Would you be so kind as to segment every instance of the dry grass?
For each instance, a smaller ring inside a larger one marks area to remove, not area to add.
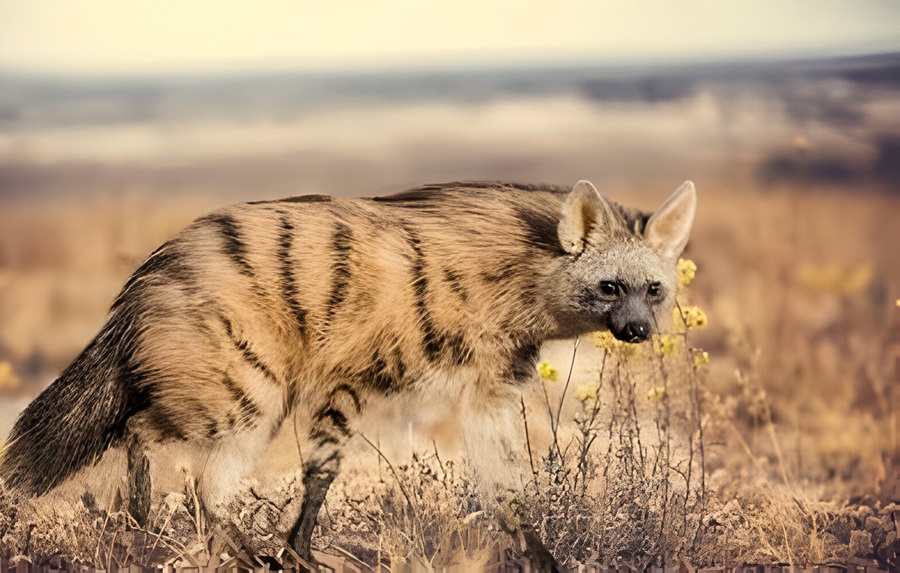
[[[603,337],[582,339],[570,381],[571,344],[552,346],[546,355],[558,378],[533,388],[523,404],[533,475],[522,510],[562,562],[571,564],[591,561],[642,566],[685,558],[697,565],[750,562],[807,564],[854,556],[886,558],[894,537],[880,485],[894,441],[890,401],[891,352],[896,352],[897,310],[890,297],[900,283],[888,244],[900,244],[900,236],[871,241],[866,234],[873,225],[886,234],[900,233],[885,221],[897,201],[880,195],[740,194],[705,196],[703,208],[719,216],[701,215],[691,252],[700,267],[693,285],[682,296],[682,304],[699,303],[708,316],[709,327],[685,330],[636,350]],[[434,448],[408,460],[386,458],[341,477],[329,497],[316,538],[320,546],[340,545],[373,562],[379,555],[438,567],[465,558],[471,563],[482,561],[497,542],[512,547],[482,503],[463,460],[450,460]],[[33,511],[5,500],[0,532],[5,553],[78,560],[103,566],[177,558],[190,562],[208,560],[211,536],[188,490],[156,499],[151,526],[142,531],[117,507],[98,508],[89,497],[61,512]],[[273,536],[283,509],[300,496],[290,477],[275,487],[249,490],[235,509],[235,522],[261,551],[277,551],[280,537]],[[62,316],[81,326],[72,339],[85,338],[99,315],[75,308],[80,296],[98,305],[113,294],[116,278],[132,262],[119,264],[107,247],[88,254],[102,262],[89,264],[74,251],[66,259],[74,274],[90,264],[108,265],[99,293],[71,292],[64,281],[46,285]],[[28,364],[39,351],[49,370],[65,362],[65,353],[36,346],[55,321],[49,317],[13,316],[15,326],[34,320],[32,350],[20,335],[21,350],[7,344],[4,359],[30,384]],[[6,272],[17,274],[3,286],[12,294],[45,271],[37,254],[26,262],[5,259]],[[5,326],[3,341],[30,330]],[[840,212],[844,231],[834,233],[834,212]],[[55,235],[63,243],[69,230]],[[115,217],[107,210],[100,221]]]

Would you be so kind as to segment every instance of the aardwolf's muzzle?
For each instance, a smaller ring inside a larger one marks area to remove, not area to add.
[[[621,341],[632,343],[639,343],[648,340],[652,331],[650,324],[645,322],[628,322],[620,329],[615,329],[611,330],[614,337]]]

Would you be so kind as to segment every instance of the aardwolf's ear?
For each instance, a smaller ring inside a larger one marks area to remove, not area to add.
[[[649,219],[645,228],[644,236],[647,243],[663,256],[674,260],[680,255],[687,244],[696,209],[696,191],[693,182],[685,181]]]
[[[559,239],[565,252],[571,255],[576,255],[583,251],[587,237],[594,228],[611,224],[615,221],[615,216],[609,204],[589,181],[583,180],[577,182],[572,191],[567,195],[562,207],[562,216],[558,228]]]

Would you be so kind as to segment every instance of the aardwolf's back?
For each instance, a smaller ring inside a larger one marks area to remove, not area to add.
[[[100,334],[60,377],[26,409],[15,424],[0,471],[8,486],[33,494],[44,494],[81,468],[94,463],[106,449],[131,431],[152,442],[216,443],[240,433],[255,438],[246,443],[264,443],[294,406],[302,403],[324,442],[334,433],[347,433],[346,409],[356,409],[371,396],[392,394],[421,382],[434,369],[493,366],[499,356],[495,349],[480,350],[475,341],[483,332],[504,327],[510,334],[534,317],[518,298],[535,292],[538,263],[559,249],[556,233],[561,190],[493,184],[428,186],[383,200],[338,200],[317,196],[234,206],[203,217],[154,252],[124,285]],[[503,283],[503,301],[488,295]]]

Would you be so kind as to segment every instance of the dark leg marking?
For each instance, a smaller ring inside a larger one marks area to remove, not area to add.
[[[330,324],[336,310],[346,299],[350,277],[350,259],[351,243],[353,236],[351,229],[342,222],[337,222],[332,239],[333,261],[332,265],[333,271],[333,277],[331,291],[326,307],[325,319],[326,327]]]
[[[314,428],[311,436],[316,442],[316,449],[310,459],[305,463],[303,482],[305,491],[300,514],[288,537],[289,543],[300,556],[308,561],[312,561],[310,547],[311,539],[318,515],[329,488],[340,468],[341,458],[340,448],[350,434],[347,417],[334,406],[330,405],[323,408],[316,414]],[[355,393],[348,386],[341,384],[333,393],[346,392],[355,397]],[[336,436],[326,427],[328,422],[341,434]],[[354,403],[358,402],[354,397]]]
[[[295,264],[292,257],[292,253],[294,238],[294,227],[286,213],[281,213],[278,255],[281,262],[280,274],[281,278],[281,293],[299,327],[301,336],[305,337],[305,327],[307,314],[300,303],[295,282],[294,271]]]
[[[320,509],[325,499],[328,489],[338,473],[341,459],[339,453],[335,452],[324,462],[320,464],[309,463],[305,468],[303,481],[305,491],[299,518],[289,534],[288,541],[296,552],[304,559],[311,562],[312,558],[310,546],[312,535]]]
[[[138,524],[143,527],[147,525],[150,508],[151,490],[150,464],[141,442],[136,436],[132,435],[128,440],[127,449],[127,458],[129,488],[128,511]]]
[[[249,277],[254,277],[254,271],[247,258],[247,246],[240,234],[240,225],[233,216],[225,214],[218,214],[207,217],[206,220],[218,226],[221,233],[224,239],[224,247],[225,253],[231,257],[241,273]]]
[[[321,410],[316,414],[315,419],[316,427],[313,432],[315,437],[320,436],[326,437],[326,430],[322,425],[326,420],[330,421],[332,426],[345,437],[349,437],[351,433],[348,420],[345,414],[336,408],[329,407]]]

